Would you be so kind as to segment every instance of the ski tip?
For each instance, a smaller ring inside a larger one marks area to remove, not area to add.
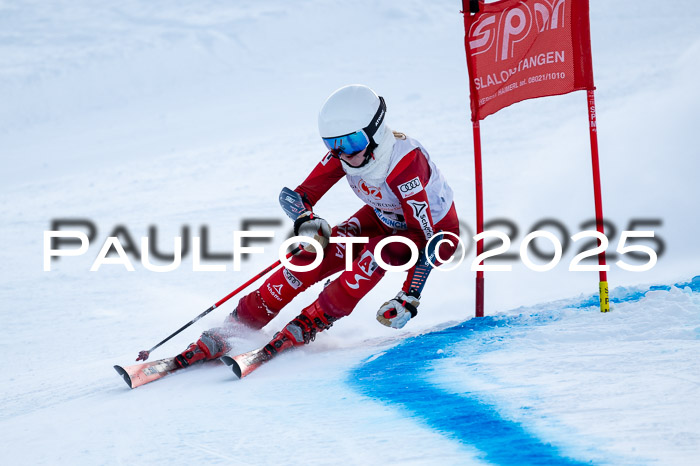
[[[131,379],[129,375],[121,366],[115,365],[114,368],[117,372],[123,379],[132,390],[133,388]]]
[[[230,366],[234,364],[235,362],[232,357],[225,355],[219,358],[226,366]]]
[[[231,359],[232,363],[231,365],[233,373],[240,379],[242,378],[242,371],[240,365],[233,359]]]
[[[220,357],[220,359],[226,366],[230,366],[235,375],[240,379],[241,377],[241,369],[239,365],[235,360],[235,359],[229,356],[225,355],[225,356]]]

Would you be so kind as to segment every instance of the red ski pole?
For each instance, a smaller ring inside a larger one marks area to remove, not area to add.
[[[278,260],[253,277],[203,312],[176,331],[166,338],[154,346],[149,350],[140,351],[136,361],[142,360],[144,361],[148,359],[150,353],[193,324],[224,303],[244,289],[252,283],[260,278],[281,264],[281,260]],[[285,256],[288,258],[295,254],[301,250],[301,246],[298,246]]]

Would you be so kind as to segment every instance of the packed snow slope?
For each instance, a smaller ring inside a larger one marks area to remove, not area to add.
[[[663,5],[650,1],[590,1],[604,212],[618,232],[610,235],[610,250],[633,219],[651,220],[664,248],[654,269],[643,273],[623,272],[612,259],[609,280],[617,304],[609,316],[596,312],[597,273],[567,271],[580,245],[570,245],[559,266],[539,274],[512,259],[513,271],[486,274],[487,319],[468,320],[473,314],[473,241],[466,262],[454,271],[431,276],[421,301],[420,315],[399,332],[375,322],[376,308],[397,292],[404,274],[390,274],[353,312],[309,346],[285,356],[238,383],[226,367],[210,363],[131,392],[111,368],[132,360],[273,261],[290,226],[278,208],[277,195],[282,186],[296,187],[325,152],[316,131],[316,114],[326,96],[341,85],[364,82],[386,98],[388,125],[421,141],[453,186],[466,240],[474,232],[474,171],[460,2],[279,2],[122,2],[112,5],[61,0],[0,2],[0,240],[0,324],[1,374],[0,444],[6,464],[272,463],[297,458],[308,464],[440,463],[445,464],[517,463],[692,464],[700,457],[700,303],[697,282],[700,248],[697,241],[700,160],[696,145],[700,92],[696,85],[700,64],[700,4],[685,0]],[[538,220],[555,217],[573,235],[594,215],[585,96],[582,92],[518,104],[482,122],[486,218],[510,218],[519,228],[511,252]],[[226,272],[193,272],[191,252],[176,271],[155,274],[130,255],[135,272],[110,264],[88,271],[106,239],[120,225],[119,237],[141,251],[140,238],[148,235],[161,251],[172,252],[174,236],[208,236],[210,253],[232,253],[232,234],[247,219],[279,219],[275,239],[234,273],[230,260],[205,260],[205,264],[226,266]],[[97,233],[85,255],[54,260],[48,273],[43,270],[43,232],[57,219],[84,219],[95,225]],[[333,224],[348,218],[361,204],[341,180],[315,208]],[[235,299],[155,351],[151,360],[175,354],[233,309]],[[260,334],[234,342],[243,352],[263,343],[317,295],[320,285],[304,293]],[[489,440],[498,437],[512,440],[510,449]]]

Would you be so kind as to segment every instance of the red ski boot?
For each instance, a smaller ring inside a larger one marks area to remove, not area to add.
[[[203,332],[200,338],[197,342],[190,344],[188,348],[180,354],[175,357],[176,364],[180,367],[187,367],[198,361],[215,359],[220,357],[231,349],[224,333],[216,331],[220,329],[215,328]]]
[[[325,313],[316,300],[315,302],[306,308],[281,331],[276,333],[271,341],[262,348],[230,358],[230,357],[221,358],[227,365],[231,365],[234,373],[240,378],[245,376],[280,353],[292,347],[307,344],[314,340],[317,333],[330,328],[338,318]]]

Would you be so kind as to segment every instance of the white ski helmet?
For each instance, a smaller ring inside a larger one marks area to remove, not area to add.
[[[348,85],[337,90],[329,96],[323,105],[319,113],[318,120],[319,132],[327,148],[336,154],[340,152],[351,154],[367,149],[363,165],[369,161],[372,153],[380,140],[385,130],[384,119],[386,112],[386,105],[383,98],[379,96],[369,87],[362,85]]]

